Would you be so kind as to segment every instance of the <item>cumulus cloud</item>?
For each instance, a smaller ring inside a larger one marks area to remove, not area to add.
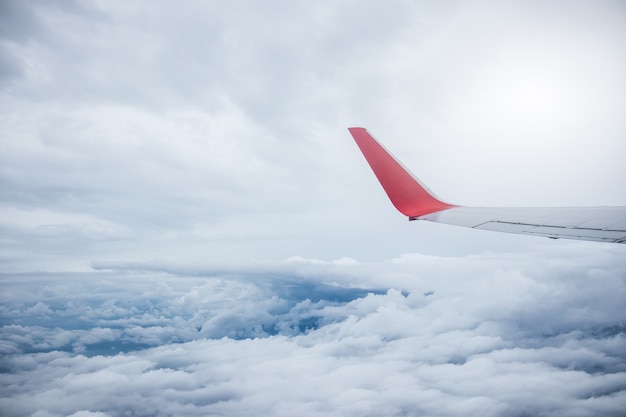
[[[383,262],[291,260],[267,264],[254,273],[254,267],[220,267],[219,273],[210,273],[210,266],[170,265],[166,274],[162,264],[125,265],[124,269],[72,274],[33,274],[3,278],[3,363],[1,408],[11,415],[68,415],[86,411],[114,416],[129,413],[151,415],[237,415],[259,412],[275,415],[381,415],[599,415],[620,415],[626,394],[625,321],[626,271],[621,250],[612,246],[571,244],[567,251],[543,246],[531,252],[461,257],[443,257],[409,254]]]

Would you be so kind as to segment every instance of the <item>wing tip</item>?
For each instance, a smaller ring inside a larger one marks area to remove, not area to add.
[[[361,131],[367,131],[367,129],[363,127],[357,126],[353,126],[355,127],[349,127],[347,128],[350,133],[352,134],[353,132],[355,133]]]
[[[415,177],[363,127],[350,127],[348,129],[389,198],[398,211],[410,218],[417,218],[424,215],[455,207],[438,199]]]

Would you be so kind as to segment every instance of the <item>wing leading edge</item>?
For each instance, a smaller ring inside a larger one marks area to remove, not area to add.
[[[548,237],[619,243],[626,243],[626,207],[567,207],[525,208],[503,207],[465,207],[447,203],[439,199],[398,161],[364,128],[354,127],[348,129],[383,188],[394,206],[411,220],[423,220],[479,229]]]

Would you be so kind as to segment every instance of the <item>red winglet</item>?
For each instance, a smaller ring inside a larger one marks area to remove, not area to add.
[[[353,127],[348,129],[394,206],[403,214],[412,218],[451,208],[456,206],[440,201],[405,168],[379,143],[363,127]]]

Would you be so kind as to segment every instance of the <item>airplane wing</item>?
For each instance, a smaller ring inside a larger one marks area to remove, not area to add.
[[[523,208],[505,207],[466,207],[447,203],[438,198],[407,169],[398,161],[363,127],[353,127],[348,129],[394,206],[410,220],[422,220],[486,230],[559,238],[620,243],[626,243],[626,207],[548,207],[544,208],[534,207]]]

